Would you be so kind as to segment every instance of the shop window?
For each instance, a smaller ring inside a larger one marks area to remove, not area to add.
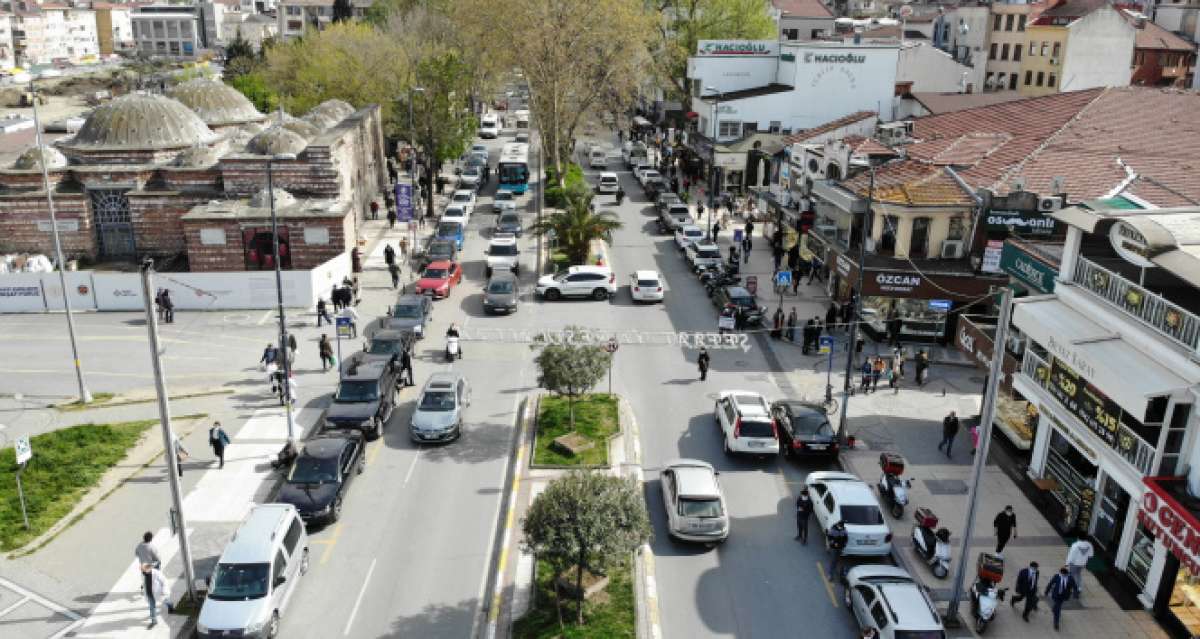
[[[1064,535],[1079,532],[1087,533],[1096,499],[1094,485],[1098,469],[1055,428],[1051,435],[1045,467],[1046,478],[1053,479],[1057,485],[1049,492],[1058,507],[1050,518],[1050,522]]]
[[[928,256],[928,244],[931,219],[927,217],[918,217],[913,220],[908,254],[910,258],[924,258]]]
[[[1145,589],[1154,555],[1154,536],[1139,522],[1135,534],[1126,572],[1127,575],[1139,589]]]
[[[1195,637],[1200,635],[1200,607],[1197,602],[1200,602],[1200,576],[1192,574],[1187,566],[1180,562],[1174,586],[1169,601],[1169,610],[1175,617],[1187,630],[1187,636]]]

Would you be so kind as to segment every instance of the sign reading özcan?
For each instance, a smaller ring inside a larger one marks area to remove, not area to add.
[[[1174,506],[1171,500],[1159,495],[1153,489],[1143,494],[1138,515],[1139,520],[1149,532],[1161,541],[1172,554],[1194,574],[1200,570],[1200,531],[1193,524],[1194,519]]]
[[[880,291],[891,293],[909,293],[921,286],[922,282],[921,276],[917,275],[890,273],[877,273],[873,276]]]
[[[697,56],[723,56],[727,55],[748,56],[774,56],[779,54],[779,42],[768,40],[751,41],[739,40],[700,40],[697,44]]]
[[[830,64],[863,64],[866,60],[866,55],[858,55],[851,53],[820,53],[806,52],[803,56],[804,63]]]

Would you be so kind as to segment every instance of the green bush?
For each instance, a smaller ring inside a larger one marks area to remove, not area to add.
[[[566,193],[570,191],[573,186],[589,189],[582,167],[574,163],[567,164],[562,188],[558,184],[557,173],[553,167],[548,168],[546,172],[546,187],[544,193],[546,207],[565,209],[567,205]]]

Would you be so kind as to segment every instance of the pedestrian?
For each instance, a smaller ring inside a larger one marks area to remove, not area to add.
[[[869,357],[867,357],[860,368],[861,374],[861,392],[866,393],[869,389],[870,383],[871,381],[873,368]]]
[[[1082,573],[1093,554],[1093,548],[1091,543],[1087,539],[1080,538],[1071,545],[1067,555],[1066,561],[1071,577],[1076,583],[1075,595],[1078,600],[1082,589],[1083,577]]]
[[[827,331],[832,331],[834,326],[836,326],[839,313],[838,303],[836,301],[832,301],[825,315],[825,326]]]
[[[855,302],[852,294],[849,299],[845,303],[840,305],[841,321],[845,326],[848,331],[849,329],[850,323],[854,316]]]
[[[803,330],[803,339],[802,354],[806,355],[809,354],[811,345],[814,341],[814,319],[810,319],[806,321]]]
[[[752,243],[748,235],[743,239],[742,245],[743,263],[748,264],[750,258]]]
[[[752,241],[753,233],[755,226],[753,218],[749,218],[744,226],[746,247],[749,249],[752,249]]]
[[[142,590],[147,602],[150,615],[149,628],[153,628],[157,625],[158,603],[155,596],[155,579],[153,574],[155,570],[151,564],[145,563],[140,564],[140,570],[142,574]]]
[[[379,205],[376,200],[371,200],[369,204],[369,211],[371,220],[378,220],[378,215]]]
[[[1038,594],[1039,564],[1035,561],[1030,563],[1028,567],[1019,571],[1014,589],[1015,594],[1010,603],[1014,609],[1019,602],[1024,601],[1022,617],[1027,623],[1029,614],[1036,609]]]
[[[223,469],[225,448],[230,444],[230,439],[219,421],[215,421],[209,432],[209,442],[212,449],[219,462],[218,469]]]
[[[1078,585],[1070,575],[1067,566],[1063,566],[1048,584],[1044,594],[1051,597],[1054,628],[1057,632],[1060,628],[1062,605],[1068,600],[1073,592],[1078,596]]]
[[[392,281],[393,289],[397,289],[400,279],[400,267],[396,264],[389,264],[388,269]]]
[[[774,245],[772,251],[774,266],[774,271],[778,272],[782,264],[784,253],[782,247],[778,245]]]
[[[412,359],[408,349],[404,349],[401,354],[399,359],[400,365],[400,372],[398,378],[399,382],[406,386],[414,386],[414,375]]]
[[[700,375],[700,381],[705,381],[710,364],[710,357],[707,351],[704,347],[701,347],[698,358],[698,367]]]
[[[794,266],[791,270],[792,289],[793,295],[798,295],[798,287],[799,287],[802,274],[798,266]]]
[[[816,255],[813,255],[810,261],[810,266],[808,284],[812,284],[814,278],[821,279],[819,272],[821,264]]]
[[[154,533],[147,531],[142,536],[143,541],[136,546],[135,551],[135,556],[140,565],[149,565],[153,567],[161,567],[161,560],[155,548],[152,543]]]
[[[336,367],[336,362],[333,353],[333,347],[326,333],[320,336],[318,347],[323,369],[323,371],[327,371],[332,367]]]
[[[710,239],[714,242],[718,239],[720,230],[720,222],[714,222],[711,228],[711,232]]]
[[[813,345],[818,346],[821,335],[825,327],[821,320],[820,316],[813,316]]]
[[[995,518],[993,524],[997,541],[996,553],[1001,554],[1009,539],[1018,537],[1017,530],[1017,522],[1013,506],[1008,504]]]
[[[287,341],[289,352],[289,356],[288,361],[289,365],[294,364],[296,352],[298,348],[298,344],[294,333],[288,333]]]
[[[972,448],[971,455],[974,456],[978,448],[979,438],[979,428],[978,424],[973,424],[969,427],[969,431],[972,437]]]
[[[889,386],[898,393],[899,387],[900,375],[899,364],[897,360],[893,358],[890,366],[887,371],[889,384]]]
[[[927,374],[927,370],[929,366],[929,357],[927,352],[925,349],[921,349],[916,356],[916,375],[918,386],[923,386],[926,381]]]
[[[164,289],[162,293],[161,304],[163,309],[164,319],[164,323],[173,323],[174,319],[174,306],[169,294],[169,290]]]
[[[940,451],[945,446],[945,453],[948,458],[951,456],[951,449],[953,440],[959,429],[960,423],[955,411],[951,411],[943,420],[943,432],[942,439],[937,448]],[[1001,552],[998,548],[997,552]]]
[[[838,577],[837,569],[842,559],[842,555],[848,541],[848,534],[846,530],[844,521],[839,520],[832,526],[827,534],[827,543],[829,548],[832,552],[829,574],[830,580],[836,580]]]
[[[175,455],[177,471],[179,476],[182,477],[183,472],[183,468],[182,464],[185,459],[190,457],[190,453],[181,440],[177,435],[173,435],[172,446]]]
[[[896,364],[900,377],[904,377],[904,368],[906,357],[906,350],[902,347],[896,347],[893,352],[893,358]]]
[[[161,323],[164,319],[164,314],[165,310],[162,304],[162,294],[164,290],[160,288],[157,291],[154,298],[154,303],[156,308],[157,318]]]
[[[323,319],[328,324],[332,324],[333,322],[328,310],[326,302],[324,298],[319,298],[316,306],[317,322],[317,328],[321,327],[321,323]]]
[[[350,323],[351,337],[356,339],[357,335],[357,327],[358,315],[355,309],[349,305],[345,305],[338,317],[349,319]]]
[[[259,362],[261,370],[265,370],[272,365],[278,366],[279,360],[279,355],[277,347],[273,343],[268,343],[265,348]]]
[[[785,320],[785,315],[781,307],[778,307],[773,316],[773,328],[771,332],[771,337],[774,339],[782,339],[783,333],[783,328]]]
[[[798,320],[795,307],[793,307],[789,313],[787,320],[786,337],[787,341],[794,343],[795,341],[795,328]]]
[[[395,263],[396,252],[389,244],[385,244],[385,247],[383,253],[385,264],[389,266]]]
[[[796,539],[807,545],[808,533],[808,522],[813,510],[813,504],[807,488],[802,488],[800,494],[796,501],[796,518],[797,532]]]
[[[884,375],[885,365],[883,358],[878,356],[874,359],[872,375],[872,386],[871,391],[874,392],[877,390],[878,383]]]
[[[387,214],[387,218],[389,225],[389,229],[394,229],[395,224],[397,220],[397,216],[395,211],[393,208],[389,207]]]

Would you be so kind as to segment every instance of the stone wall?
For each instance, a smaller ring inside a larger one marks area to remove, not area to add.
[[[213,219],[209,220],[188,220],[183,222],[190,270],[194,272],[229,271],[247,271],[245,256],[246,248],[243,241],[243,230],[253,228],[270,228],[270,219]],[[286,228],[291,254],[290,270],[309,270],[349,250],[352,242],[353,216],[347,212],[340,217],[280,220],[281,232]],[[328,228],[329,241],[325,244],[306,244],[305,239],[305,228],[313,229],[318,227]],[[206,245],[201,242],[201,229],[223,229],[225,236],[225,245]]]
[[[53,236],[49,224],[49,208],[44,193],[28,192],[28,193],[0,195],[0,253],[21,252],[53,254],[54,250]],[[59,223],[60,238],[64,255],[68,260],[83,257],[93,257],[96,252],[96,239],[91,220],[86,196],[78,193],[56,194],[54,198],[56,217]]]

